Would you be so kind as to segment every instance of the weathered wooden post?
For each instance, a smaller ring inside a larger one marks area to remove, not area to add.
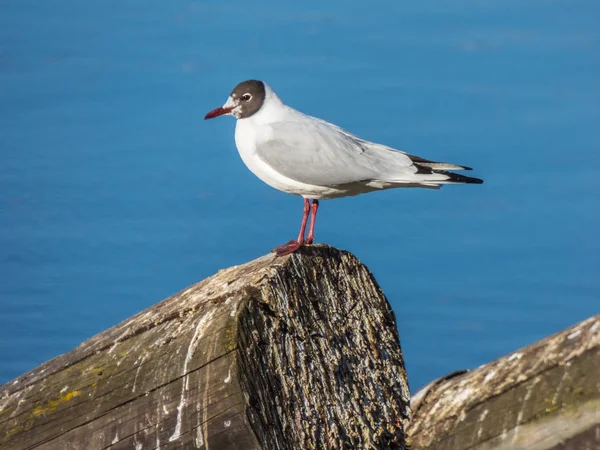
[[[324,246],[312,246],[284,259],[269,255],[241,266],[226,269],[81,344],[75,349],[44,364],[0,388],[0,449],[136,449],[204,448],[208,450],[239,449],[404,449],[404,428],[409,416],[409,391],[393,312],[370,272],[353,255]]]
[[[427,386],[412,399],[413,419],[409,427],[411,450],[498,450],[502,449],[523,450],[600,450],[600,314],[563,331],[471,371],[464,371],[436,381]]]
[[[431,383],[413,397],[410,416],[408,387],[393,312],[367,268],[351,254],[324,246],[312,246],[284,259],[269,255],[241,266],[226,269],[81,344],[77,349],[48,362],[0,388],[0,450],[39,449],[157,449],[194,448],[217,450],[292,449],[404,449],[406,428],[411,450],[595,450],[600,448],[600,315],[472,371],[462,371]]]

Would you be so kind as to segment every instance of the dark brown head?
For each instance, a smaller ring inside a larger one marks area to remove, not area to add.
[[[248,80],[240,83],[233,89],[226,103],[222,106],[211,111],[205,116],[205,120],[224,115],[232,115],[238,119],[248,118],[260,110],[265,100],[266,92],[265,86],[262,81],[254,80]]]

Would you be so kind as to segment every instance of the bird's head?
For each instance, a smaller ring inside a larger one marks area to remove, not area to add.
[[[248,80],[240,83],[233,89],[225,104],[213,110],[206,114],[205,119],[209,119],[224,115],[231,115],[239,119],[250,117],[258,111],[264,103],[266,92],[265,86],[262,81],[254,80]]]

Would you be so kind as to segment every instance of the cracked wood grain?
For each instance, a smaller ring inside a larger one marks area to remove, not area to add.
[[[407,430],[412,450],[493,450],[497,449],[530,450],[597,450],[600,446],[600,314],[563,331],[471,371],[452,374],[428,385],[412,398],[413,418]]]
[[[198,448],[214,450],[231,449],[404,449],[404,429],[409,416],[409,393],[394,315],[371,273],[351,254],[324,246],[312,246],[283,259],[268,255],[243,265],[226,269],[82,343],[75,349],[0,387],[0,449],[153,449]]]

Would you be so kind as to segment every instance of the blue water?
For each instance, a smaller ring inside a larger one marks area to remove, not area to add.
[[[266,79],[288,104],[341,125],[361,136],[430,158],[473,166],[485,185],[449,186],[441,190],[395,190],[321,203],[316,239],[353,252],[371,268],[395,309],[412,390],[452,370],[475,367],[599,312],[600,296],[600,31],[597,0],[561,1],[345,2],[186,1],[132,0],[53,1],[1,0],[0,15],[0,384],[9,380],[171,294],[224,268],[256,258],[296,235],[303,201],[265,186],[244,167],[234,146],[232,118],[203,122],[204,113],[222,104],[235,83],[248,78]]]

